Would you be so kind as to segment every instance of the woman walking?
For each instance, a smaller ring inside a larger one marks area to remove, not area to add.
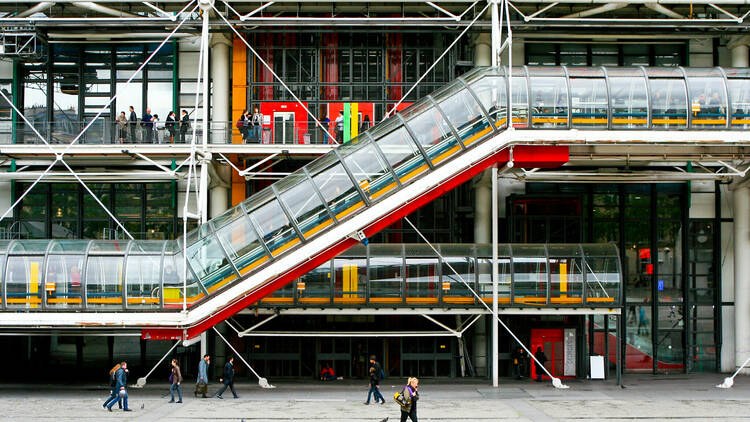
[[[120,369],[121,365],[118,362],[109,372],[109,377],[110,381],[111,393],[110,397],[106,400],[102,406],[105,409],[109,403],[115,401],[118,397],[119,392],[116,388],[117,382],[115,374]],[[122,409],[122,404],[119,402],[119,408]]]
[[[178,399],[177,403],[182,403],[182,393],[180,385],[182,381],[182,377],[180,369],[178,363],[176,359],[172,359],[171,364],[171,374],[170,378],[171,382],[170,391],[171,395],[171,399],[169,403],[174,403],[174,392],[177,391],[179,400]]]
[[[417,402],[419,398],[418,387],[419,380],[415,377],[409,377],[407,385],[403,389],[399,395],[403,398],[399,403],[401,406],[401,415],[400,422],[406,422],[409,417],[412,422],[417,422]]]

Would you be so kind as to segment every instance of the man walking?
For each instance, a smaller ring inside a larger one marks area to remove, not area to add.
[[[129,112],[130,110],[128,121],[130,135],[129,137],[131,143],[137,143],[136,134],[137,119],[137,115],[134,110],[134,106],[129,106]]]
[[[223,378],[219,380],[224,384],[222,388],[218,391],[216,397],[220,399],[223,399],[222,395],[228,386],[230,388],[235,399],[239,398],[234,388],[234,375],[233,362],[234,358],[230,357],[224,367]]]
[[[195,398],[200,393],[202,394],[202,398],[206,398],[208,378],[207,373],[210,362],[210,357],[207,353],[200,362],[198,370],[198,375],[195,392]]]
[[[370,397],[374,392],[374,398],[376,403],[380,402],[382,404],[386,403],[382,395],[379,390],[379,382],[382,377],[382,368],[380,364],[375,360],[375,356],[373,354],[370,358],[370,366],[369,370],[370,380],[370,387],[368,392],[367,401],[363,404],[368,405],[370,404]]]
[[[123,361],[120,365],[120,369],[116,370],[115,377],[116,381],[115,390],[119,393],[116,399],[110,402],[107,408],[111,413],[113,405],[122,401],[123,407],[123,411],[128,412],[132,410],[128,408],[128,396],[126,387],[128,370],[127,369],[127,363]]]

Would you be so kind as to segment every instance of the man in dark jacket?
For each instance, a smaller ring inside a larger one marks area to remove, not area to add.
[[[136,138],[137,115],[134,110],[134,106],[130,106],[129,109],[130,112],[128,122],[130,135],[129,138],[131,143],[137,143]]]
[[[150,108],[147,108],[145,112],[142,117],[142,124],[145,130],[144,135],[144,143],[149,143],[153,142],[153,118]]]
[[[222,395],[228,386],[230,388],[235,399],[240,398],[237,394],[234,389],[234,375],[233,362],[234,358],[230,357],[224,367],[223,376],[220,380],[224,385],[217,393],[216,398],[223,399]]]
[[[190,119],[189,115],[186,110],[182,110],[182,116],[180,120],[180,141],[178,142],[185,143],[186,139],[186,134],[187,132],[190,128]]]
[[[548,360],[541,347],[542,346],[538,346],[534,356],[536,359],[535,363],[536,381],[541,383],[542,379],[543,371],[544,371],[543,366]]]
[[[120,369],[116,370],[115,376],[116,382],[115,389],[118,393],[117,398],[109,404],[107,408],[111,413],[113,405],[122,401],[123,407],[123,411],[132,411],[128,407],[128,396],[126,388],[128,370],[127,369],[127,363],[122,361]]]
[[[382,395],[379,390],[379,383],[381,379],[382,368],[380,364],[375,360],[375,356],[373,354],[370,358],[370,366],[369,370],[370,380],[370,387],[368,392],[367,401],[363,403],[369,406],[370,402],[370,397],[374,392],[374,398],[376,403],[380,402],[382,404],[386,403]]]

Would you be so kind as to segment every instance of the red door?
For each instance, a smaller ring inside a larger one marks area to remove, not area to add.
[[[559,329],[531,329],[531,353],[536,354],[537,348],[541,347],[547,359],[544,366],[553,376],[560,378],[574,378],[563,376],[564,372],[564,332],[562,328]],[[536,379],[536,367],[533,363],[531,366],[531,375],[532,379]],[[546,374],[542,374],[542,379],[550,379]]]

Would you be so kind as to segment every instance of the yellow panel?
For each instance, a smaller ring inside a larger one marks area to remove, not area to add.
[[[180,299],[180,290],[182,289],[175,287],[166,287],[163,289],[165,302],[168,299]]]
[[[349,267],[350,277],[350,291],[355,292],[359,291],[358,290],[358,267],[355,265],[353,265]],[[354,293],[355,294],[350,294],[350,298],[358,298],[358,294]]]
[[[34,294],[39,293],[39,262],[31,261],[29,271],[29,284],[28,289],[29,293]],[[34,301],[31,305],[31,308],[37,308],[38,306]],[[41,300],[38,301],[41,302]]]
[[[567,263],[560,263],[559,267],[560,283],[560,290],[561,294],[560,297],[567,298],[568,285],[567,280],[568,282],[567,275]]]
[[[344,266],[342,270],[342,290],[345,292],[349,292],[350,282],[349,266]],[[344,293],[342,297],[347,298],[349,297],[349,293]]]
[[[351,116],[350,119],[350,123],[351,129],[350,127],[351,140],[358,136],[358,103],[351,103],[350,108],[350,112]]]

